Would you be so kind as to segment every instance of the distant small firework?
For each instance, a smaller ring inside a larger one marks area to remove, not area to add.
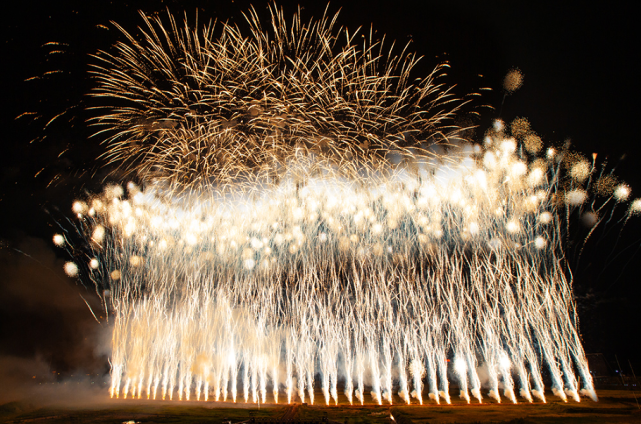
[[[524,117],[507,124],[497,119],[481,145],[464,140],[455,119],[463,103],[450,96],[450,89],[435,82],[443,67],[412,84],[409,74],[418,59],[404,50],[396,57],[370,36],[361,47],[348,29],[335,29],[336,16],[303,23],[298,13],[289,26],[281,9],[271,6],[271,29],[263,29],[253,8],[248,14],[249,36],[230,23],[197,30],[178,27],[172,15],[167,29],[158,18],[143,17],[147,26],[140,42],[116,25],[128,39],[109,53],[99,52],[94,95],[102,100],[93,123],[105,127],[108,160],[133,173],[144,185],[107,185],[102,193],[75,202],[72,208],[88,249],[64,270],[93,282],[113,328],[110,396],[157,399],[268,401],[295,400],[314,402],[314,387],[319,379],[325,403],[338,402],[339,381],[348,402],[451,402],[450,381],[456,381],[461,399],[546,401],[543,373],[547,371],[554,396],[579,401],[582,394],[597,399],[581,342],[564,249],[565,231],[577,216],[592,230],[599,225],[603,208],[629,200],[630,188],[610,175],[597,175],[594,164],[578,153],[546,146]],[[503,82],[508,94],[522,85],[521,71],[512,69]],[[627,217],[641,213],[638,198],[630,203]],[[62,236],[54,236],[54,244],[69,249]],[[450,146],[447,155],[433,146]]]
[[[507,93],[511,94],[517,90],[522,86],[524,77],[520,69],[516,68],[509,71],[505,77],[503,83],[503,87]]]

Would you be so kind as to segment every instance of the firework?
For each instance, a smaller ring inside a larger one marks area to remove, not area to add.
[[[516,91],[522,86],[523,82],[523,75],[520,69],[516,68],[509,71],[504,79],[503,86],[506,92],[510,94]]]
[[[249,36],[231,24],[206,26],[201,32],[179,27],[171,16],[168,29],[158,19],[144,17],[147,27],[140,42],[123,30],[128,42],[115,45],[115,53],[98,53],[96,96],[106,101],[95,121],[107,130],[107,156],[142,179],[144,185],[107,186],[103,193],[74,203],[79,232],[87,239],[87,255],[65,265],[66,272],[92,280],[112,326],[111,397],[260,402],[298,399],[314,403],[314,385],[320,383],[325,403],[338,402],[339,386],[349,402],[377,402],[450,402],[450,383],[456,383],[464,400],[546,401],[543,373],[548,373],[552,393],[563,399],[596,396],[580,339],[563,247],[568,221],[577,214],[597,226],[602,207],[627,201],[631,189],[608,176],[595,177],[594,164],[566,150],[543,149],[543,143],[522,117],[508,126],[498,120],[481,146],[463,141],[453,119],[461,103],[449,98],[449,90],[433,82],[442,68],[412,85],[408,76],[417,59],[410,54],[393,55],[370,38],[359,48],[352,33],[335,27],[336,17],[303,23],[297,14],[289,27],[281,11],[272,6],[271,30],[263,30],[254,11],[248,13]],[[453,146],[447,155],[436,154],[434,143]],[[637,199],[629,206],[629,215],[640,213]],[[65,238],[55,236],[55,244],[66,248]]]
[[[438,65],[427,77],[411,81],[411,73],[419,58],[404,49],[398,53],[381,41],[336,27],[336,16],[303,22],[299,12],[289,25],[282,10],[271,6],[271,27],[264,30],[253,8],[246,16],[250,31],[246,35],[236,25],[212,23],[201,30],[190,28],[186,21],[181,29],[171,15],[166,29],[160,19],[142,15],[146,25],[140,41],[118,26],[128,41],[115,44],[113,53],[99,51],[93,73],[98,85],[92,93],[101,103],[93,122],[107,134],[107,159],[146,181],[155,181],[174,191],[194,190],[222,191],[231,186],[236,192],[243,183],[278,183],[285,172],[293,172],[291,159],[303,156],[314,158],[297,167],[300,180],[322,173],[358,178],[369,170],[388,170],[391,162],[430,156],[430,146],[447,143],[463,130],[452,119],[464,103],[451,96],[450,90],[437,82],[447,64]]]

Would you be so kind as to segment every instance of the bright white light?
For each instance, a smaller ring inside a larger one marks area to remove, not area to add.
[[[630,187],[624,184],[620,184],[622,185],[617,186],[614,192],[614,196],[617,201],[623,201],[627,200],[631,192]]]
[[[60,247],[64,245],[65,244],[65,240],[63,236],[60,234],[55,234],[53,237],[53,241],[55,245]]]
[[[98,269],[99,265],[99,261],[95,258],[92,258],[89,263],[91,269]]]
[[[544,212],[542,212],[539,216],[539,221],[544,224],[548,224],[551,222],[552,222],[553,217],[551,213],[546,211]]]
[[[467,365],[466,361],[462,358],[461,359],[460,357],[455,359],[454,363],[454,367],[457,373],[462,374],[464,374],[467,370]]]
[[[566,202],[571,205],[576,206],[581,204],[584,203],[587,197],[587,192],[586,194],[585,190],[579,189],[575,189],[566,193]]]
[[[79,271],[78,266],[73,262],[66,262],[64,265],[64,270],[66,274],[70,277],[75,277],[78,275]]]
[[[72,206],[72,211],[77,214],[81,214],[86,212],[85,211],[87,210],[87,205],[85,202],[79,201],[75,201]]]
[[[547,245],[547,241],[544,237],[540,236],[537,236],[535,239],[535,247],[538,249],[544,249]]]
[[[509,220],[506,225],[506,230],[510,233],[515,234],[519,232],[520,231],[520,227],[519,223],[515,220]]]

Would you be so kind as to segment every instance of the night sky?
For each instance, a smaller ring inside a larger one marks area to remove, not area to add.
[[[267,1],[73,1],[46,2],[18,1],[2,14],[2,148],[0,156],[0,385],[47,374],[49,379],[81,374],[103,374],[109,371],[104,347],[109,331],[95,322],[80,295],[93,302],[90,291],[64,274],[61,266],[69,258],[50,241],[60,226],[70,225],[72,199],[100,188],[109,173],[96,158],[102,151],[98,139],[90,139],[91,131],[85,124],[91,80],[87,76],[89,55],[123,38],[110,23],[112,19],[130,31],[142,23],[137,11],[165,13],[165,8],[193,19],[197,8],[201,23],[211,18],[240,22],[250,3],[265,17]],[[634,63],[640,39],[634,12],[621,3],[590,9],[560,2],[544,8],[538,2],[416,1],[372,1],[365,7],[351,1],[333,1],[328,8],[332,13],[342,8],[338,23],[353,29],[372,27],[400,45],[412,40],[412,50],[424,56],[416,77],[426,74],[440,61],[448,60],[452,67],[446,80],[459,96],[482,87],[492,87],[477,104],[491,105],[478,123],[477,139],[481,141],[485,128],[498,116],[508,122],[518,116],[526,116],[544,141],[560,145],[570,139],[574,149],[590,156],[593,152],[632,187],[633,198],[641,194],[641,151],[637,132],[641,86]],[[595,235],[574,272],[574,285],[586,352],[602,352],[609,358],[629,359],[641,371],[641,357],[638,350],[641,289],[638,267],[641,236],[641,217]],[[508,70],[517,66],[525,76],[523,87],[503,101],[502,80]],[[281,2],[290,16],[300,2],[305,17],[320,16],[326,6],[319,1]],[[50,118],[65,113],[47,126]],[[36,113],[15,119],[26,111]]]

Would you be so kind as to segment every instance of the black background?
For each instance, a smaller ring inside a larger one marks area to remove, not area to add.
[[[51,238],[69,215],[73,198],[102,186],[106,173],[96,158],[101,152],[98,140],[90,139],[85,123],[87,100],[85,96],[92,84],[87,75],[88,55],[122,38],[109,22],[114,20],[130,31],[142,23],[137,10],[164,13],[165,8],[193,19],[197,8],[201,22],[212,18],[239,22],[250,1],[96,1],[76,0],[43,2],[20,1],[2,12],[2,103],[0,221],[1,252],[0,273],[0,378],[26,378],[40,372],[63,376],[81,372],[104,374],[108,369],[102,343],[107,331],[94,321],[80,294],[92,302],[91,293],[62,273],[66,253],[54,249]],[[482,87],[492,87],[494,92],[485,92],[481,102],[496,108],[484,112],[477,135],[480,140],[491,120],[499,116],[507,121],[524,115],[546,142],[561,144],[570,139],[574,148],[589,156],[594,152],[632,186],[633,196],[641,191],[638,140],[640,86],[636,62],[639,52],[639,31],[635,27],[635,13],[620,2],[587,9],[587,3],[560,2],[544,6],[540,2],[398,1],[333,1],[329,7],[331,14],[341,8],[339,23],[353,29],[372,25],[378,32],[401,44],[411,40],[413,50],[424,56],[419,72],[428,73],[439,61],[448,60],[451,66],[447,82],[455,85],[459,96]],[[633,218],[624,228],[620,225],[608,234],[598,234],[574,273],[574,284],[585,349],[639,364],[639,306],[641,302],[641,283],[638,270],[641,218]],[[519,67],[525,76],[523,88],[503,100],[502,79],[512,67]],[[321,16],[326,4],[301,0],[304,17]],[[256,9],[266,17],[266,1],[254,1]],[[282,3],[291,16],[297,3]],[[48,121],[61,112],[66,113],[45,128]],[[37,114],[14,119],[26,111]],[[57,48],[47,42],[66,43]]]

